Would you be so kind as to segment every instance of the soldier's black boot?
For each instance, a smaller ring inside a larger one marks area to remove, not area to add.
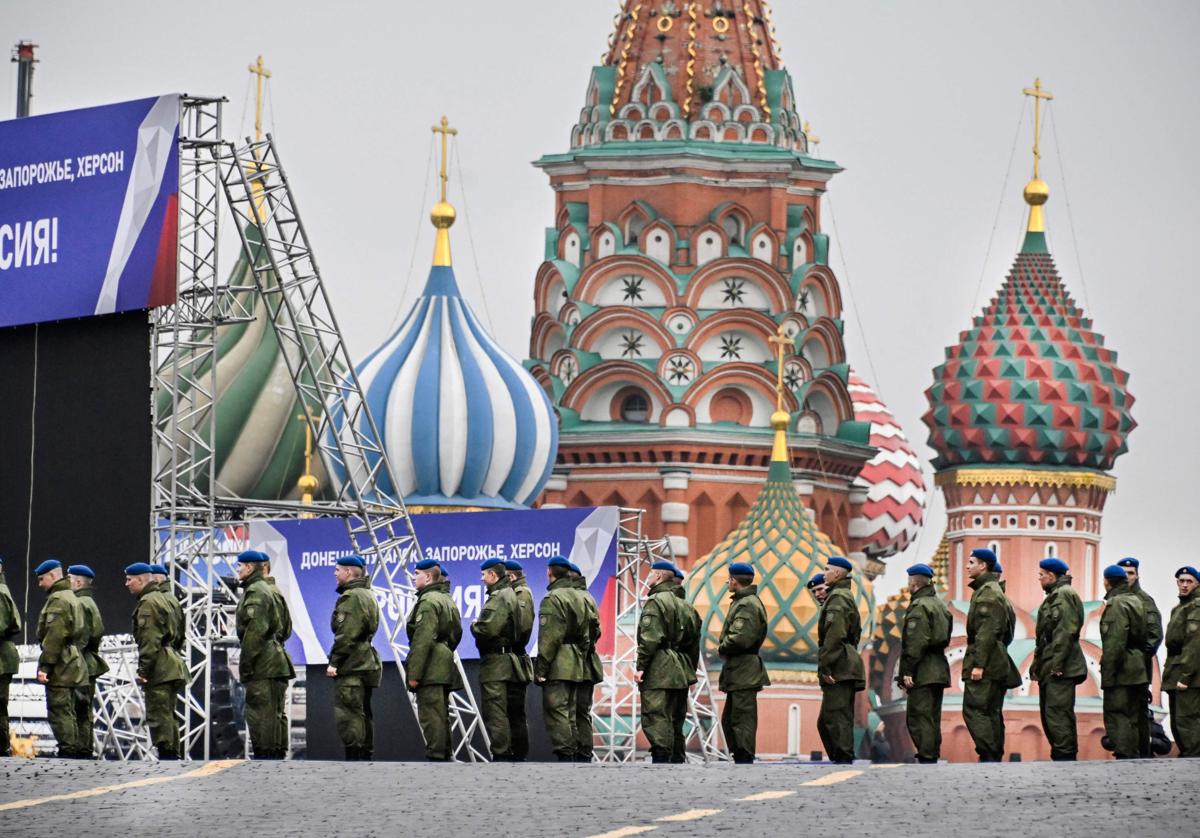
[[[179,755],[173,751],[164,751],[160,750],[158,755],[159,761],[179,761]]]
[[[344,761],[357,761],[360,759],[359,752],[359,748],[356,746],[345,746],[344,750],[345,752]]]

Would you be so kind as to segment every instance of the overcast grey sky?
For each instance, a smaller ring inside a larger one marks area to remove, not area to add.
[[[1001,189],[1023,105],[1020,91],[1038,75],[1055,95],[1042,166],[1052,194],[1047,213],[1052,249],[1065,280],[1130,372],[1138,427],[1115,471],[1120,484],[1105,513],[1103,557],[1140,556],[1151,590],[1167,608],[1175,601],[1171,574],[1178,564],[1196,562],[1190,527],[1200,448],[1195,419],[1200,403],[1191,375],[1200,300],[1193,247],[1200,227],[1200,169],[1193,149],[1200,129],[1200,4],[1193,2],[819,2],[775,0],[774,20],[802,113],[822,140],[820,152],[847,168],[831,182],[823,224],[836,239],[832,261],[847,299],[846,342],[851,362],[881,392],[923,457],[931,456],[921,418],[933,365],[1002,281],[1019,243],[1024,214],[1019,192],[1029,176],[1031,129],[1026,117],[1002,205]],[[607,44],[616,0],[554,0],[300,3],[275,1],[179,3],[0,0],[0,44],[29,38],[40,44],[34,114],[177,91],[227,94],[229,135],[253,130],[247,65],[261,52],[273,73],[269,118],[352,351],[359,358],[383,340],[396,316],[419,293],[430,258],[430,126],[445,112],[457,128],[464,182],[451,187],[461,217],[453,232],[456,267],[464,292],[510,353],[526,357],[534,275],[554,202],[544,176],[528,164],[542,154],[565,151],[590,72]],[[934,550],[944,524],[943,503],[935,494],[922,542],[890,563],[880,597],[903,584],[903,567]],[[10,66],[0,113],[14,114],[15,73]],[[1073,241],[1066,208],[1068,196],[1078,241]]]

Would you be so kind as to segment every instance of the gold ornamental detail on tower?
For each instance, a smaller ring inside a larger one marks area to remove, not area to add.
[[[935,483],[940,487],[955,485],[964,486],[976,486],[1025,485],[1054,487],[1091,488],[1113,491],[1116,486],[1116,479],[1110,475],[1082,470],[1048,471],[1018,468],[957,468],[935,474]]]
[[[1043,101],[1048,102],[1054,98],[1052,94],[1042,88],[1040,78],[1035,78],[1034,88],[1023,88],[1023,94],[1033,98],[1035,108],[1033,154],[1033,176],[1024,189],[1024,198],[1030,208],[1027,232],[1045,233],[1044,213],[1042,208],[1049,196],[1048,184],[1040,178],[1040,156],[1041,105]]]

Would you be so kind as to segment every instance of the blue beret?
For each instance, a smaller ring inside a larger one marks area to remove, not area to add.
[[[418,561],[414,566],[417,571],[424,571],[436,568],[440,569],[439,563],[435,560],[429,558]]]
[[[1140,565],[1139,560],[1133,557],[1126,557],[1117,562],[1116,565],[1121,567],[1138,569]]]
[[[68,568],[67,573],[70,575],[80,576],[95,579],[95,572],[87,565],[80,564],[78,565],[73,565]]]
[[[1069,567],[1065,562],[1058,558],[1050,557],[1040,561],[1038,566],[1042,569],[1058,575],[1063,575],[1069,573]]]
[[[1104,579],[1125,580],[1128,578],[1124,568],[1119,565],[1109,565],[1103,572]]]
[[[997,574],[1003,574],[1003,567],[997,558],[992,568],[993,572]]]
[[[661,560],[653,563],[651,567],[652,570],[663,571],[667,571],[674,575],[676,568],[674,564],[669,561]]]
[[[151,573],[164,575],[168,575],[168,571],[166,566],[160,563],[150,563]]]
[[[559,567],[570,568],[570,562],[564,557],[560,555],[556,555],[549,560],[547,564],[548,567]]]
[[[998,559],[994,551],[987,548],[976,548],[971,551],[971,557],[979,559],[987,563],[990,567],[994,569],[998,563]]]
[[[503,561],[507,571],[523,572],[523,567],[520,562],[512,559]]]
[[[1183,575],[1189,575],[1198,581],[1200,581],[1200,572],[1194,566],[1183,566],[1177,570],[1174,575],[1176,579]]]
[[[825,577],[823,573],[816,573],[806,584],[807,589],[812,589],[818,586],[825,584]]]
[[[241,563],[261,563],[269,561],[267,555],[261,551],[251,550],[240,552],[236,560]],[[147,572],[156,572],[152,570]]]
[[[685,573],[680,569],[676,567],[675,574],[676,579],[685,579]]]
[[[731,576],[749,576],[754,577],[755,571],[752,565],[748,563],[737,562],[729,565],[728,571]]]
[[[60,569],[62,566],[61,562],[55,559],[47,559],[38,565],[35,569],[34,573],[38,576],[42,575],[56,569]]]
[[[495,557],[485,560],[480,566],[481,571],[491,570],[498,567],[503,569],[504,565],[504,560]]]
[[[832,556],[827,560],[826,565],[832,567],[842,568],[848,572],[853,572],[853,566],[851,562],[845,558],[840,556]]]
[[[908,576],[925,576],[930,578],[934,578],[934,571],[928,564],[918,563],[909,567],[906,572]]]
[[[337,566],[356,567],[360,569],[365,569],[365,562],[360,556],[354,555],[341,556],[336,561]]]
[[[574,563],[569,563],[568,568],[571,572],[582,576],[582,572],[580,568]]]
[[[138,562],[128,565],[125,569],[125,574],[130,576],[137,575],[147,574],[151,573],[150,565],[144,562]]]

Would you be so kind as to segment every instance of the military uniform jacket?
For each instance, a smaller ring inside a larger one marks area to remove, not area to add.
[[[1196,589],[1186,598],[1181,598],[1180,603],[1173,608],[1165,635],[1167,656],[1163,672],[1162,683],[1164,691],[1175,691],[1177,683],[1183,683],[1191,689],[1200,688],[1200,589]]]
[[[689,669],[689,684],[695,684],[698,679],[697,675],[702,637],[702,618],[692,604],[687,601],[685,589],[682,585],[678,584],[673,587],[673,592],[683,605],[686,614],[689,618],[687,628],[682,644],[682,650]]]
[[[914,593],[905,614],[902,632],[901,653],[898,672],[899,678],[912,677],[914,686],[950,686],[950,672],[945,650],[950,641],[953,621],[947,606],[937,594],[934,586],[930,583]]]
[[[1019,686],[1022,680],[1020,673],[1006,650],[1015,635],[1015,613],[994,572],[985,572],[969,584],[973,590],[967,618],[967,643],[962,669],[964,681],[969,680],[971,671],[976,667],[983,668],[983,680],[1002,681],[1008,689]]]
[[[290,679],[295,677],[295,671],[280,638],[285,636],[286,606],[281,613],[276,593],[259,570],[255,570],[240,583],[243,590],[236,612],[236,632],[241,645],[239,669],[241,682],[266,679]]]
[[[759,690],[771,684],[759,652],[765,640],[767,631],[767,617],[765,608],[757,595],[757,585],[750,585],[732,594],[730,606],[721,630],[718,651],[723,663],[719,679],[719,688],[726,693],[741,690]]]
[[[588,643],[589,649],[587,659],[591,683],[596,684],[603,682],[604,678],[603,663],[597,651],[597,646],[602,634],[598,606],[588,589],[586,580],[581,578],[573,580],[575,588],[579,593],[587,613]]]
[[[470,627],[480,654],[479,682],[526,682],[518,659],[520,633],[517,621],[518,602],[514,591],[506,578],[502,578],[487,588],[487,598],[478,618]]]
[[[82,609],[70,588],[69,579],[61,578],[50,588],[47,600],[39,616],[37,635],[42,648],[37,670],[47,673],[49,685],[59,687],[76,687],[88,684],[88,674],[81,648],[83,621]]]
[[[1140,581],[1134,583],[1131,588],[1132,593],[1138,598],[1143,607],[1146,620],[1146,631],[1143,651],[1147,656],[1154,655],[1164,639],[1162,615],[1154,599],[1141,588]]]
[[[517,603],[518,648],[517,652],[521,669],[525,676],[525,683],[532,682],[534,675],[533,662],[528,653],[529,642],[532,636],[533,627],[536,615],[531,591],[523,575],[511,583]]]
[[[14,640],[22,632],[22,623],[11,594],[0,572],[0,675],[16,674],[20,663]]]
[[[186,665],[178,650],[179,638],[185,630],[172,605],[173,598],[158,582],[151,582],[142,589],[133,613],[133,634],[139,650],[138,675],[151,686],[176,681],[187,680],[188,674]]]
[[[651,588],[638,622],[636,669],[642,673],[642,689],[683,689],[689,687],[688,664],[684,651],[684,641],[690,625],[690,618],[685,610],[686,606],[673,593],[674,581],[663,581]]]
[[[337,587],[338,597],[331,619],[331,627],[334,637],[334,643],[330,650],[328,665],[337,670],[337,677],[357,676],[363,678],[368,686],[378,687],[382,676],[382,665],[378,654],[372,643],[380,622],[380,609],[371,591],[371,582],[365,578],[358,578]]]
[[[1036,628],[1036,648],[1031,673],[1032,680],[1045,681],[1058,677],[1076,683],[1082,683],[1087,677],[1086,663],[1080,645],[1079,639],[1083,624],[1084,612],[1080,597],[1071,586],[1070,576],[1062,576],[1046,593],[1045,600],[1038,610]]]
[[[1100,625],[1102,645],[1101,670],[1101,688],[1106,689],[1111,687],[1134,686],[1150,683],[1145,663],[1146,614],[1142,602],[1127,584],[1121,584],[1109,590],[1105,597],[1106,602]]]
[[[569,579],[564,578],[553,581],[539,608],[538,657],[534,668],[539,679],[578,682],[591,682],[592,676],[588,659],[588,617],[586,604]]]
[[[104,633],[104,627],[101,614],[95,602],[93,592],[90,588],[83,588],[75,592],[84,617],[81,647],[90,678],[93,681],[101,675],[109,671],[109,667],[99,653],[100,642]]]
[[[450,595],[450,583],[445,580],[428,585],[418,591],[417,600],[409,616],[407,627],[410,649],[405,663],[406,679],[418,682],[420,686],[443,685],[455,690],[463,690],[463,684],[454,656],[454,652],[462,637],[461,617]]]
[[[822,607],[818,627],[818,676],[830,676],[837,682],[851,682],[858,691],[865,688],[865,679],[863,663],[857,648],[861,637],[861,619],[851,593],[852,584],[849,578],[842,578],[829,587],[827,597]]]

